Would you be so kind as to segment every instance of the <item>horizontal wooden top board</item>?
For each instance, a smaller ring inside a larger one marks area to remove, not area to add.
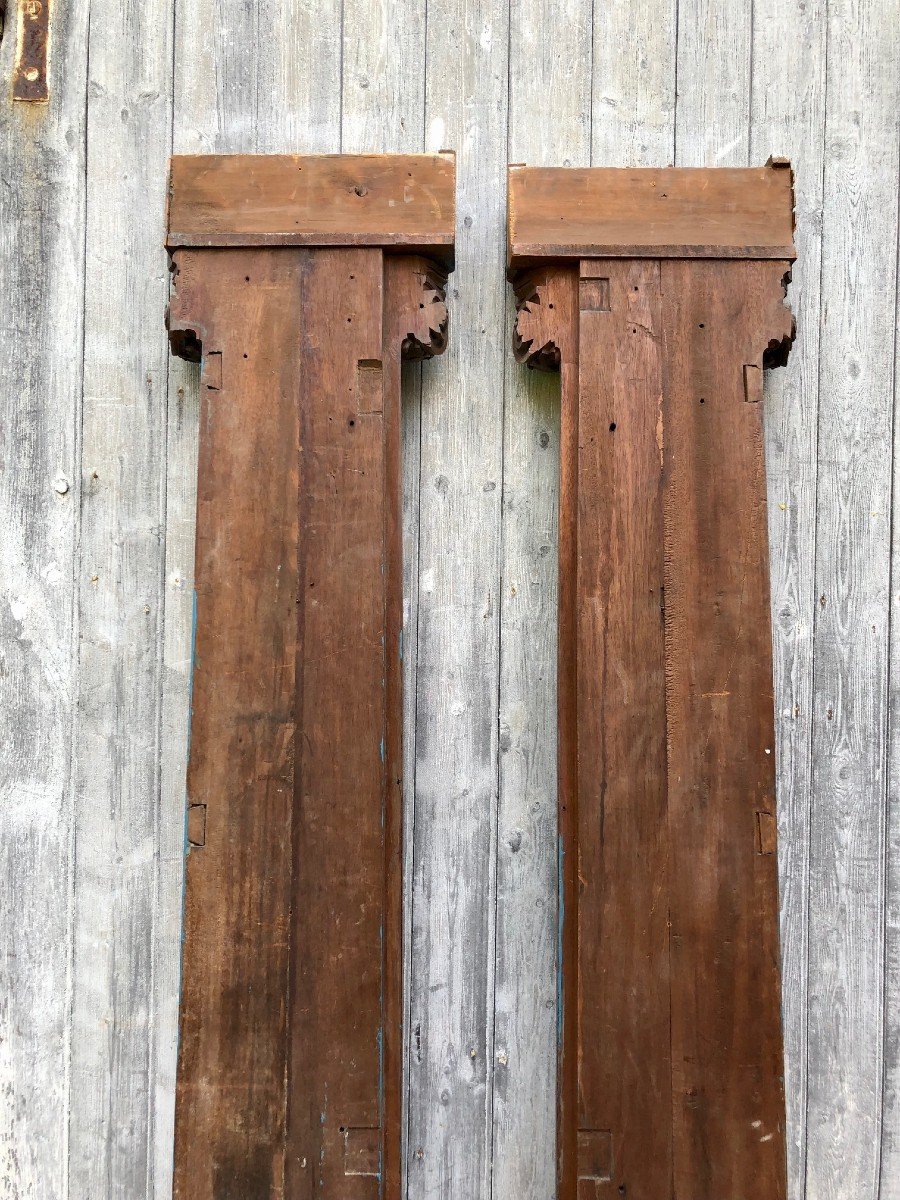
[[[455,158],[449,151],[434,155],[174,155],[171,161],[167,237],[167,248],[281,245],[322,246],[377,246],[430,255],[452,268],[455,227]]]
[[[775,160],[760,168],[557,168],[509,167],[508,263],[513,271],[549,259],[616,257],[793,259],[793,175],[787,160]]]

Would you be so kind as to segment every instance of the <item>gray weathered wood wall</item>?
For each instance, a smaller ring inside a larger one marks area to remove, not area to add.
[[[0,44],[0,1094],[0,1195],[7,1200],[126,1200],[169,1196],[179,967],[183,805],[190,652],[197,373],[169,357],[162,321],[168,286],[162,221],[167,155],[187,151],[389,151],[456,148],[459,174],[458,271],[452,279],[452,347],[447,357],[410,374],[406,386],[408,941],[408,1193],[411,1200],[551,1200],[553,1190],[556,897],[554,719],[558,386],[511,363],[511,303],[503,272],[505,163],[741,165],[789,154],[797,172],[798,263],[791,292],[800,332],[789,366],[768,379],[767,429],[776,675],[791,1200],[900,1200],[900,622],[900,524],[892,519],[900,461],[895,440],[900,0],[52,0],[51,105],[10,103],[15,19]]]

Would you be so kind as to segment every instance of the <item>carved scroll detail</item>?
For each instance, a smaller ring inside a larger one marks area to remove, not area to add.
[[[553,270],[541,269],[520,274],[514,282],[517,304],[517,313],[513,334],[513,349],[516,360],[532,369],[551,371],[559,371],[566,336],[570,329],[564,305],[560,305],[556,285],[558,273]]]
[[[421,361],[442,354],[448,343],[449,318],[446,302],[446,276],[436,264],[422,258],[411,275],[411,288],[402,325],[404,331],[401,351],[403,359],[409,361]]]

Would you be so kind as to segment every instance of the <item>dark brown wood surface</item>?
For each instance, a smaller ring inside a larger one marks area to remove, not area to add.
[[[248,245],[368,246],[395,247],[426,255],[452,269],[455,228],[455,159],[451,152],[428,155],[180,155],[171,159],[167,236],[168,248]]]
[[[169,329],[176,352],[203,359],[197,550],[197,627],[190,765],[185,933],[176,1134],[175,1196],[203,1200],[333,1196],[338,1200],[398,1200],[400,1185],[402,933],[400,413],[400,357],[427,357],[444,349],[447,328],[441,275],[434,265],[414,256],[386,258],[380,249],[251,249],[178,251]]]
[[[510,168],[508,198],[508,254],[510,266],[516,271],[540,261],[590,257],[697,257],[793,259],[793,191],[791,168],[782,159],[760,168],[546,168],[519,166]]]
[[[652,259],[584,263],[580,276],[578,430],[576,699],[579,803],[577,833],[579,873],[577,999],[580,1022],[577,1113],[566,1113],[576,1126],[582,1145],[577,1162],[579,1200],[615,1194],[623,1183],[631,1195],[665,1198],[671,1176],[672,1149],[667,870],[665,655],[663,629],[663,443],[660,264]],[[608,1152],[591,1162],[585,1151],[605,1146]]]
[[[562,374],[559,663],[559,793],[561,949],[558,1135],[560,1200],[595,1200],[631,1195],[661,1200],[785,1200],[786,1182],[774,789],[774,733],[761,385],[763,368],[784,363],[794,332],[783,283],[790,262],[642,257],[551,262],[515,276],[519,306],[514,343],[518,360]]]
[[[303,306],[300,285],[304,251],[238,250],[179,254],[170,321],[174,331],[185,325],[201,334],[205,356],[201,383],[201,432],[198,483],[195,643],[188,794],[194,841],[187,860],[177,1112],[175,1195],[183,1200],[281,1196],[285,1167],[285,1049],[288,1027],[288,974],[291,945],[292,828],[295,803],[295,717],[298,585],[299,410],[296,397]]]
[[[785,263],[662,263],[663,341],[668,350],[663,422],[665,453],[665,600],[666,632],[673,1121],[675,1195],[705,1200],[723,1196],[781,1200],[786,1192],[785,1136],[775,808],[774,726],[765,470],[760,392],[745,390],[745,376],[761,374],[765,352],[782,354],[792,335],[792,319],[782,303]]]

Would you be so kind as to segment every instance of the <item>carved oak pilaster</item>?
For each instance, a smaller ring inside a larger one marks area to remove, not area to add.
[[[317,1196],[363,1200],[400,1200],[402,1066],[402,797],[400,359],[428,359],[446,347],[448,323],[444,286],[453,259],[453,158],[444,156],[224,157],[174,158],[168,214],[173,286],[167,321],[172,352],[201,365],[196,567],[196,633],[188,787],[186,895],[174,1195],[185,1200]]]
[[[620,1196],[785,1199],[786,1184],[779,964],[773,709],[762,406],[764,369],[785,364],[795,331],[784,293],[793,256],[791,169],[781,160],[753,170],[638,170],[513,168],[510,172],[509,265],[518,303],[513,345],[517,361],[562,374],[558,729],[561,940],[558,1087],[558,1200],[603,1200]]]
[[[409,260],[408,273],[408,295],[398,298],[398,303],[403,307],[404,318],[400,325],[403,330],[401,350],[403,359],[407,361],[423,361],[443,353],[447,345],[449,330],[449,318],[446,300],[446,274],[434,263],[424,259]]]

